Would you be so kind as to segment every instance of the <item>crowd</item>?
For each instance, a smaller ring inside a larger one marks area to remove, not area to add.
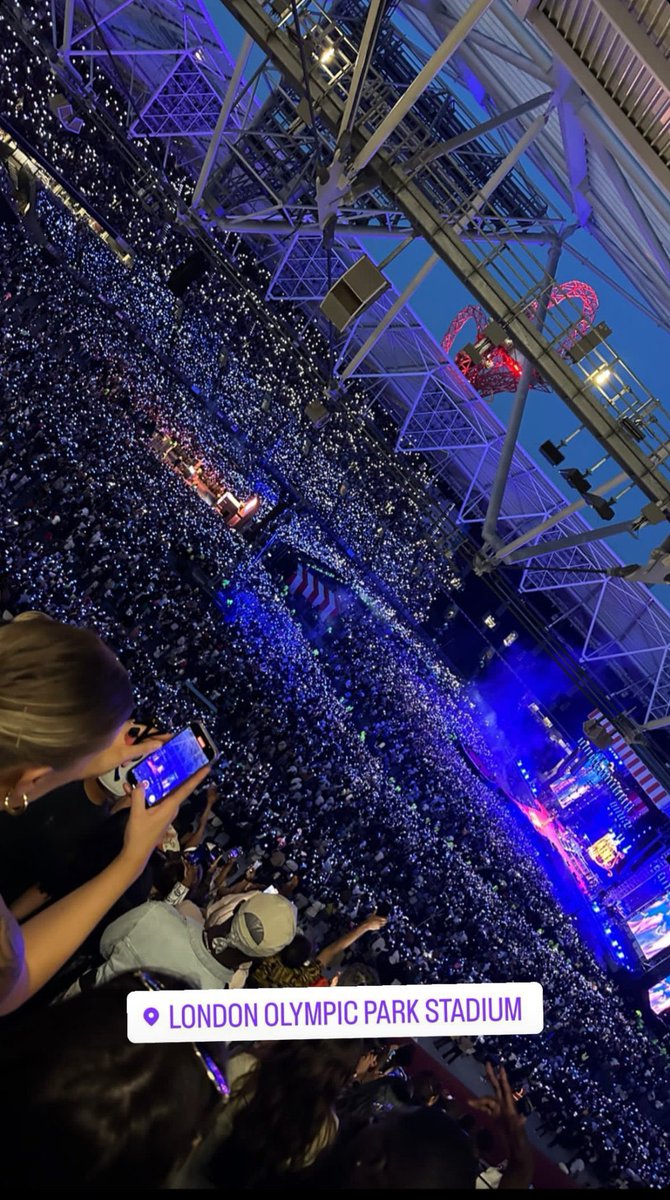
[[[383,1077],[379,1059],[363,1068],[367,1048],[350,1042],[264,1048],[219,1063],[207,1047],[130,1047],[123,1038],[124,993],[132,986],[170,986],[174,976],[217,987],[386,983],[538,980],[545,990],[545,1032],[530,1039],[491,1038],[468,1047],[483,1061],[490,1058],[523,1083],[544,1124],[608,1186],[667,1186],[670,1071],[667,1048],[630,1010],[554,895],[533,839],[503,799],[469,769],[459,747],[482,743],[475,712],[460,683],[375,590],[358,561],[367,558],[404,600],[416,579],[416,528],[395,519],[392,480],[335,425],[332,439],[303,455],[305,374],[267,398],[268,376],[277,374],[276,344],[252,354],[252,325],[235,292],[217,292],[218,313],[196,285],[175,329],[174,311],[154,259],[139,263],[129,278],[100,245],[43,196],[39,212],[53,249],[31,243],[17,226],[0,230],[0,601],[7,620],[0,666],[0,776],[7,796],[0,817],[0,892],[15,916],[1,911],[8,937],[0,981],[9,1033],[0,1046],[4,1088],[2,1135],[28,1159],[34,1127],[48,1127],[33,1179],[68,1178],[68,1160],[80,1155],[82,1183],[160,1183],[179,1168],[178,1181],[237,1179],[243,1186],[312,1171],[348,1186],[369,1186],[382,1160],[389,1179],[417,1180],[417,1145],[429,1177],[451,1187],[474,1183],[471,1155],[444,1113],[384,1103],[382,1120],[358,1129],[341,1117],[351,1090]],[[153,452],[154,430],[167,433],[235,491],[261,494],[266,512],[281,496],[280,475],[311,489],[314,507],[286,512],[281,535],[297,554],[327,562],[347,584],[351,602],[331,628],[308,624],[281,576]],[[118,770],[139,738],[143,753],[192,719],[206,723],[222,753],[211,777],[149,812]],[[493,1076],[513,1168],[523,1158],[503,1076]],[[85,641],[65,645],[62,626],[95,630],[120,661]],[[72,687],[67,742],[48,725],[48,705],[63,705]],[[252,1162],[259,1135],[271,1122],[281,1156]],[[22,693],[27,673],[20,653],[39,666],[37,691]],[[384,539],[376,536],[375,498],[390,510]],[[219,602],[193,578],[195,561],[215,583]],[[40,1066],[56,1042],[59,1058],[45,1079]],[[129,1105],[122,1088],[127,1078],[142,1080]],[[225,368],[212,371],[225,343]],[[80,654],[98,665],[82,672]]]
[[[222,752],[211,836],[240,851],[239,862],[255,868],[254,878],[234,887],[277,885],[284,911],[270,922],[265,950],[284,957],[273,973],[279,978],[310,963],[315,981],[326,971],[317,949],[346,937],[375,912],[380,927],[356,941],[353,963],[362,978],[391,982],[538,979],[545,987],[546,1033],[525,1043],[488,1040],[481,1053],[498,1055],[529,1079],[534,1102],[546,1121],[610,1182],[627,1170],[650,1182],[664,1182],[666,1143],[661,1126],[670,1075],[664,1048],[636,1022],[556,901],[532,843],[495,793],[466,768],[458,743],[477,737],[473,712],[457,681],[408,632],[371,604],[355,603],[331,630],[308,636],[282,580],[252,561],[253,553],[149,447],[154,422],[197,441],[227,473],[233,470],[225,437],[213,439],[212,415],[156,379],[156,368],[139,344],[128,345],[123,324],[98,311],[61,265],[42,263],[40,252],[26,244],[18,267],[8,233],[4,249],[2,354],[4,395],[0,479],[2,495],[2,601],[9,613],[40,609],[56,619],[96,628],[113,646],[133,678],[137,719],[168,730],[196,717],[209,725]],[[166,899],[182,879],[155,863],[116,905],[102,935],[100,919],[87,932],[85,950],[59,979],[63,989],[114,977],[134,961],[158,971],[194,974],[181,916]],[[68,867],[62,880],[47,861],[40,877],[32,878],[53,814],[47,797],[30,805],[24,819],[4,815],[2,842],[4,895],[30,923],[31,906],[51,899],[53,912],[70,887],[86,885],[68,833]],[[222,610],[185,575],[178,548],[195,545],[214,576],[229,580]],[[199,982],[230,981],[250,949],[243,940],[219,948],[202,969]],[[80,831],[88,874],[118,850],[123,830],[92,854],[107,821]],[[293,947],[296,910],[312,944]],[[177,937],[164,932],[181,923]]]
[[[306,323],[299,307],[289,302],[268,306],[262,299],[271,277],[233,237],[218,236],[218,259],[229,267],[213,281],[211,267],[191,288],[189,305],[183,308],[165,286],[173,270],[188,259],[194,247],[180,225],[145,202],[150,180],[155,174],[155,148],[141,140],[134,144],[146,157],[133,165],[90,120],[80,137],[67,137],[48,104],[56,85],[46,55],[50,10],[37,4],[28,45],[15,35],[16,19],[0,12],[0,36],[6,51],[0,64],[0,99],[11,120],[52,162],[130,245],[142,249],[131,273],[110,254],[101,255],[97,240],[41,197],[39,219],[50,244],[67,258],[96,299],[127,315],[128,339],[143,338],[187,380],[182,403],[192,403],[191,386],[213,410],[223,411],[236,448],[227,466],[254,477],[253,455],[262,457],[271,493],[285,479],[327,522],[331,541],[334,535],[349,553],[360,556],[418,616],[425,617],[439,583],[458,587],[458,574],[431,529],[437,517],[425,500],[431,473],[421,456],[409,456],[403,483],[397,456],[388,457],[361,419],[373,397],[355,382],[338,404],[320,437],[303,413],[309,399],[324,399],[323,371],[328,352],[316,325]],[[115,121],[122,123],[125,105],[103,73],[95,76],[94,90]],[[187,205],[191,184],[171,155],[165,166]],[[410,526],[414,535],[409,550],[404,532]],[[225,436],[219,421],[216,441]]]

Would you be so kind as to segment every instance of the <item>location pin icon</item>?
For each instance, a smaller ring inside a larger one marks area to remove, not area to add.
[[[159,1017],[159,1013],[157,1009],[152,1007],[148,1007],[150,1008],[145,1009],[143,1015],[146,1022],[151,1026],[155,1024]]]

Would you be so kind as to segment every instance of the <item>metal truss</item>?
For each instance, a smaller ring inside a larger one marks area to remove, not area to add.
[[[274,268],[273,275],[266,294],[271,299],[283,299],[300,302],[310,301],[318,303],[324,298],[324,282],[328,277],[328,256],[320,238],[303,238],[296,232],[284,241],[280,257]],[[349,257],[336,245],[333,249],[330,265],[335,279],[343,274],[349,264]]]
[[[448,252],[449,261],[489,312],[501,312],[541,370],[552,364],[552,382],[592,402],[583,375],[556,358],[553,348],[565,334],[565,312],[548,324],[545,345],[523,321],[524,307],[546,287],[544,265],[532,255],[533,241],[550,243],[561,222],[517,175],[477,227],[467,228],[456,247],[449,242],[447,224],[458,219],[461,204],[480,187],[482,163],[489,174],[527,123],[522,114],[460,150],[457,164],[447,155],[427,164],[416,156],[436,138],[426,130],[438,111],[452,122],[441,140],[462,136],[477,123],[459,107],[443,82],[413,110],[408,130],[401,126],[359,197],[342,205],[330,255],[324,249],[318,228],[314,172],[314,134],[304,122],[302,74],[297,45],[290,35],[290,9],[226,0],[268,54],[251,79],[241,82],[213,152],[203,203],[223,229],[239,230],[271,272],[268,296],[303,304],[308,323],[320,320],[318,305],[329,285],[364,252],[357,235],[371,231],[403,238],[412,229]],[[460,524],[474,532],[484,519],[506,429],[406,305],[397,313],[353,374],[399,423],[398,450],[424,454],[457,502]],[[550,624],[566,635],[566,646],[593,674],[605,695],[616,677],[621,701],[643,721],[670,710],[670,617],[645,586],[602,576],[618,559],[603,542],[554,552],[522,565],[515,575],[530,613],[536,596],[550,594],[557,614]],[[64,56],[79,70],[116,68],[130,94],[128,127],[163,97],[182,55],[198,63],[216,93],[220,112],[209,107],[205,132],[175,132],[175,153],[198,175],[210,150],[235,66],[197,0],[133,0],[123,5],[97,0],[94,11],[104,20],[106,50],[101,54],[100,30],[86,29],[80,0],[67,0],[58,11],[73,18],[70,42],[62,32],[68,21],[59,16],[57,29]],[[606,158],[589,153],[593,137],[612,154],[637,202],[644,205],[635,170],[629,171],[591,113],[592,126],[529,30],[530,45],[511,48],[508,33],[494,24],[501,6],[497,3],[451,60],[448,71],[459,75],[469,59],[481,65],[485,43],[497,52],[486,65],[492,76],[490,118],[556,90],[556,105],[529,155],[553,174],[565,196],[582,195],[586,152],[591,188],[594,170],[608,171]],[[313,70],[311,79],[320,128],[334,153],[345,113],[361,22],[359,5],[343,28],[314,4],[299,1],[300,18],[308,36],[327,34],[337,46],[332,71]],[[501,507],[499,530],[504,541],[523,534],[565,509],[565,498],[530,457],[517,445]],[[361,150],[368,134],[360,129],[360,115],[377,124],[422,63],[405,38],[395,44],[386,28],[377,34],[376,54],[389,52],[394,66],[382,88],[371,59],[351,135],[353,150]],[[398,298],[392,288],[334,343],[340,369],[369,340]],[[650,266],[629,246],[627,251],[604,217],[621,211],[624,193],[611,188],[598,210],[598,234],[621,261],[630,253],[630,279],[642,281]],[[663,259],[651,236],[655,230],[662,250],[666,236],[656,207],[646,229],[647,249],[656,267],[650,274],[652,296],[663,295]],[[560,125],[566,130],[575,112],[585,133],[567,173]],[[550,536],[578,534],[590,528],[577,512],[555,523]],[[507,70],[527,79],[515,95],[496,82]],[[438,37],[421,17],[422,33]],[[414,163],[410,171],[398,169],[398,161]],[[512,275],[514,293],[503,293]]]
[[[482,18],[446,70],[476,95],[478,102],[494,112],[539,95],[548,86],[556,86],[560,102],[528,156],[553,189],[564,198],[581,226],[587,228],[656,311],[656,320],[670,330],[670,215],[667,198],[670,181],[669,135],[670,93],[667,62],[670,36],[665,0],[584,0],[567,5],[560,0],[543,0],[522,15],[520,7],[502,0]],[[428,14],[419,0],[404,0],[403,9],[409,21],[429,44],[436,46],[468,7],[468,0],[438,0]],[[603,162],[603,150],[615,161],[624,184]],[[654,228],[655,246],[649,252],[648,223]],[[621,221],[622,204],[631,217]]]
[[[580,662],[617,662],[631,702],[645,718],[670,707],[670,690],[661,668],[666,648],[670,648],[670,618],[644,587],[618,579],[603,579],[603,574],[620,561],[605,545],[599,543],[554,553],[537,560],[541,567],[537,572],[532,562],[522,570],[521,591],[528,596],[548,592],[565,613],[579,604],[570,621],[581,637]],[[418,364],[400,360],[396,343],[396,327],[374,349],[374,370],[386,370],[393,383],[385,389],[386,401],[400,419],[399,450],[422,450],[461,496],[460,522],[473,526],[482,523],[496,474],[504,430],[493,412],[474,395],[454,400],[453,369],[447,366],[448,383],[434,383],[439,373],[424,370],[423,379],[412,372]],[[563,496],[518,445],[501,507],[499,531],[504,541],[565,508]],[[475,291],[488,311],[509,317],[530,294],[521,288],[501,307],[496,253],[490,244],[485,255],[475,246],[480,264],[495,277],[496,286],[484,298]],[[425,201],[402,176],[396,189],[392,163],[382,180],[388,196],[396,198],[413,217],[415,228],[422,230],[416,214]],[[299,250],[302,276],[307,262],[312,270],[308,291],[315,299],[328,290],[322,271],[323,254]],[[376,305],[361,318],[350,335],[351,346],[361,342],[381,316]],[[551,537],[587,533],[590,527],[578,514],[556,524]],[[510,272],[508,259],[504,271],[505,283],[515,272],[534,275],[533,295],[537,296],[542,274],[540,266],[516,263]],[[554,346],[565,333],[565,323],[554,315],[548,323],[547,342]],[[326,97],[317,92],[323,119],[336,126],[335,112],[325,112],[333,91]],[[478,267],[477,257],[462,272],[472,286]],[[273,295],[286,268],[286,258],[271,283]],[[291,55],[277,55],[286,80]],[[241,16],[245,0],[230,0],[230,8]],[[242,21],[253,33],[259,13]],[[382,303],[389,307],[395,296],[388,291]],[[267,29],[267,48],[278,32]],[[454,247],[449,247],[448,261],[455,267]],[[436,245],[435,222],[427,239]],[[662,447],[666,431],[649,451]],[[662,504],[666,504],[666,483],[661,484]],[[439,362],[440,351],[433,347],[433,364]],[[640,394],[640,405],[650,402],[648,394]],[[294,69],[292,78],[299,89],[299,73]],[[572,174],[577,187],[579,171],[576,164]],[[371,376],[374,372],[369,363],[361,365]],[[418,201],[413,209],[406,196]],[[294,235],[293,249],[302,239]],[[345,359],[348,348],[344,346],[340,359]]]
[[[212,136],[234,67],[211,19],[206,4],[200,0],[65,0],[61,12],[52,4],[54,44],[64,65],[90,81],[95,70],[102,70],[119,89],[126,102],[125,124],[129,137],[192,140],[204,157],[207,141]],[[237,117],[231,117],[231,127],[236,128]]]
[[[176,137],[207,136],[213,133],[221,106],[221,98],[206,76],[193,54],[185,50],[165,79],[154,92],[130,127],[130,135],[134,137]]]
[[[623,415],[621,404],[594,395],[593,376],[600,366],[619,359],[615,349],[608,346],[571,367],[557,350],[576,318],[563,304],[552,310],[544,333],[527,316],[528,310],[539,301],[547,282],[543,264],[525,249],[509,245],[503,260],[498,245],[465,247],[459,233],[474,199],[468,174],[461,164],[451,169],[451,189],[463,214],[446,224],[434,202],[440,183],[434,163],[410,171],[406,167],[426,141],[427,133],[417,110],[407,130],[409,115],[399,131],[384,117],[379,128],[385,128],[384,136],[372,131],[370,117],[351,135],[358,149],[354,173],[369,160],[366,146],[371,137],[377,149],[374,160],[381,185],[412,218],[416,231],[467,285],[485,309],[501,322],[522,353],[535,367],[588,431],[605,445],[608,451],[651,500],[670,508],[670,478],[657,456],[662,443],[655,428],[646,425],[641,440],[634,442],[622,432],[620,422]],[[302,61],[297,47],[283,30],[275,9],[268,11],[249,0],[227,0],[227,6],[261,45],[271,50],[274,61],[299,94],[304,85]],[[336,79],[316,75],[309,79],[314,103],[326,128],[338,129],[346,102],[342,65],[338,62]],[[629,373],[625,387],[625,414],[634,414],[657,402]],[[380,90],[386,99],[388,87],[369,75],[369,106],[380,104]],[[303,4],[304,22],[325,20],[316,4]],[[355,52],[343,47],[344,33],[339,43],[342,55],[350,53],[349,70],[354,66]],[[326,26],[332,38],[332,23]]]

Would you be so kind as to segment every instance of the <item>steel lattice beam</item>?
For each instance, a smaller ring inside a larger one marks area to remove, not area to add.
[[[584,577],[576,588],[577,578],[547,555],[545,579],[563,612],[552,622],[560,627],[567,620],[574,630],[581,628],[585,662],[593,661],[592,675],[602,679],[601,667],[610,662],[622,682],[621,692],[641,705],[640,716],[664,713],[670,706],[670,672],[663,667],[670,659],[670,618],[644,587],[621,580],[606,582]],[[495,469],[502,428],[494,413],[473,394],[464,377],[447,365],[448,389],[432,409],[443,430],[441,446],[426,455],[462,504],[462,517],[469,523],[481,522]],[[407,308],[398,317],[357,374],[370,381],[370,395],[383,400],[400,424],[422,397],[430,398],[434,380],[439,380],[436,391],[442,391],[443,354]],[[521,449],[517,449],[501,517],[510,538],[559,510],[565,503],[559,492]],[[168,51],[164,37],[152,42],[146,22],[137,35],[130,24],[133,13],[158,9],[199,8],[199,0],[190,0],[182,6],[169,0],[137,0],[126,8],[129,24],[126,51],[115,45],[119,58],[127,57],[127,79],[135,62],[145,98],[159,85]],[[245,97],[246,113],[241,123],[248,146],[231,131],[224,134],[222,154],[231,153],[246,172],[254,163],[253,139],[266,141],[280,154],[295,141],[292,132],[254,127],[258,110],[253,84]],[[252,243],[274,275],[272,287],[281,296],[283,283],[297,291],[298,283],[285,254],[291,233],[289,215],[305,222],[310,201],[308,188],[301,212],[276,205],[288,228],[263,233],[263,240]],[[327,275],[318,237],[302,228],[298,239],[313,245],[314,253],[304,272],[312,294],[319,300],[327,289]],[[343,360],[362,343],[385,310],[378,307],[358,320],[348,337]],[[176,149],[197,175],[207,145],[192,138]],[[347,233],[346,243],[335,242],[335,252],[344,270],[362,251],[353,231]],[[529,51],[525,61],[539,93],[551,85],[551,74]],[[280,72],[269,62],[261,69],[268,88],[283,89]],[[587,528],[577,519],[558,522],[555,533],[564,535]],[[221,73],[220,97],[224,96],[233,65],[224,50],[227,66]],[[525,56],[508,52],[501,45],[500,62],[518,62]],[[308,322],[315,320],[315,302],[307,299],[304,304]],[[619,561],[604,546],[600,567]],[[236,211],[250,216],[231,219],[231,223],[254,219],[254,211],[240,206]],[[540,575],[528,570],[524,582],[533,587]],[[397,221],[391,197],[385,218]],[[472,45],[484,45],[486,35],[475,33]],[[479,432],[473,433],[467,422],[475,414]],[[499,226],[498,237],[508,239],[514,234]],[[532,624],[533,610],[530,602],[522,604]],[[470,51],[466,44],[458,55],[467,60]],[[172,53],[185,48],[176,38]],[[538,236],[531,223],[527,239]],[[225,180],[219,194],[226,204]],[[215,198],[215,179],[207,190]],[[384,219],[376,209],[370,219]],[[479,244],[492,246],[490,235]],[[529,227],[519,221],[516,233]],[[249,228],[248,233],[253,237],[260,230]],[[101,61],[108,69],[110,55]],[[82,10],[79,0],[70,7]],[[406,223],[398,236],[405,237]]]
[[[536,366],[545,380],[563,400],[584,427],[606,447],[609,454],[636,481],[645,495],[670,510],[670,480],[654,461],[652,453],[622,434],[616,418],[592,393],[592,383],[580,377],[547,341],[525,314],[520,303],[525,299],[525,308],[536,298],[537,279],[525,297],[511,296],[499,276],[487,267],[462,240],[454,229],[440,220],[440,216],[414,176],[408,178],[392,150],[382,144],[371,163],[395,201],[412,219],[416,230],[464,283],[487,311],[502,323],[525,357]],[[303,89],[303,72],[298,48],[272,15],[252,0],[224,0],[226,7],[269,55],[299,94]],[[339,127],[344,109],[343,96],[316,76],[311,79],[313,102],[324,122],[335,132]],[[352,131],[352,144],[359,155],[359,163],[368,160],[365,151],[370,135],[359,124]]]

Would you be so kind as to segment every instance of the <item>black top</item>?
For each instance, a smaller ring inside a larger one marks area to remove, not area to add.
[[[82,781],[74,781],[53,791],[29,805],[25,812],[17,816],[0,814],[0,892],[9,904],[35,883],[49,893],[45,880],[55,865],[63,868],[75,861],[80,845],[109,817],[109,805],[96,805],[88,798]]]

